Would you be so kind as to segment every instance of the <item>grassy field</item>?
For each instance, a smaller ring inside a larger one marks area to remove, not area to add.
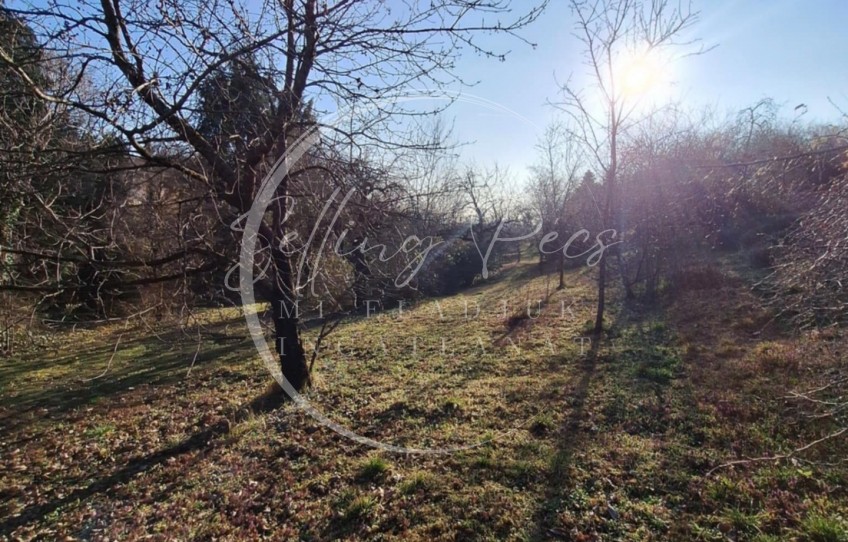
[[[555,290],[556,277],[540,276],[533,263],[509,268],[494,281],[456,296],[344,322],[324,343],[307,400],[328,417],[360,435],[397,447],[467,449],[445,454],[398,454],[368,447],[337,434],[269,391],[269,382],[237,311],[208,311],[203,332],[109,326],[34,337],[36,346],[0,361],[0,473],[0,538],[12,540],[578,540],[779,540],[848,541],[847,439],[838,437],[794,451],[840,428],[835,417],[815,417],[816,402],[795,400],[791,392],[819,388],[845,374],[845,341],[838,332],[793,334],[778,329],[743,277],[725,273],[706,287],[682,289],[668,302],[649,308],[617,301],[609,318],[609,339],[592,347],[583,338],[594,300],[591,272],[570,272],[565,290]],[[827,388],[814,397],[824,403],[838,388]],[[726,465],[744,458],[768,458],[785,457]]]

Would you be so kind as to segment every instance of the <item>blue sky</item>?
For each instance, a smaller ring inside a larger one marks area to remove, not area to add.
[[[700,14],[699,22],[691,28],[689,37],[700,39],[706,47],[716,47],[702,55],[686,58],[675,63],[671,69],[672,94],[683,100],[686,106],[697,110],[710,105],[730,114],[769,96],[783,106],[783,114],[791,116],[795,106],[802,103],[809,107],[803,119],[812,122],[833,122],[839,120],[840,113],[828,101],[829,97],[848,112],[848,0],[713,0],[693,3]],[[535,50],[518,42],[498,38],[490,41],[493,45],[507,47],[513,52],[502,62],[468,54],[460,60],[457,71],[468,80],[480,81],[478,85],[461,91],[499,103],[526,118],[527,122],[469,105],[461,105],[454,110],[457,137],[477,142],[467,149],[467,155],[479,163],[498,161],[520,177],[525,175],[527,165],[533,160],[533,147],[542,129],[555,115],[554,109],[545,103],[558,97],[556,80],[565,81],[570,75],[577,84],[585,74],[581,45],[572,34],[573,19],[564,0],[552,0],[552,4],[542,18],[526,29],[524,35],[539,45]]]
[[[807,104],[807,112],[802,119],[811,122],[846,122],[828,98],[848,111],[848,0],[693,0],[693,7],[700,12],[699,22],[690,29],[687,38],[700,40],[705,47],[715,47],[704,54],[686,58],[675,63],[670,69],[671,94],[695,111],[710,106],[730,115],[769,96],[783,106],[784,115],[791,116],[795,105]],[[494,109],[466,103],[455,104],[446,116],[455,123],[455,138],[473,143],[464,150],[465,157],[482,165],[499,164],[508,167],[519,178],[524,177],[535,156],[534,146],[545,127],[557,114],[549,101],[557,101],[560,90],[557,84],[570,78],[578,89],[586,71],[581,43],[573,36],[574,22],[566,0],[550,0],[550,6],[540,18],[521,33],[539,46],[535,49],[507,36],[495,36],[481,41],[496,51],[511,50],[504,63],[469,51],[459,59],[455,72],[468,81],[480,81],[476,86],[452,88],[476,99],[486,100],[517,113],[513,116]],[[529,0],[512,0],[516,10],[524,9]],[[47,0],[33,0],[36,5],[45,5]]]

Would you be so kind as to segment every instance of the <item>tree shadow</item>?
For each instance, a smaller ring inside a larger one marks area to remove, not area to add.
[[[549,482],[535,516],[535,528],[531,535],[533,540],[574,540],[574,534],[559,528],[558,514],[570,506],[571,494],[579,485],[578,481],[569,479],[569,473],[575,464],[575,454],[587,445],[589,440],[599,430],[593,426],[588,430],[584,423],[588,421],[588,411],[590,404],[593,412],[597,410],[594,396],[590,395],[591,389],[600,386],[602,390],[612,383],[617,394],[602,399],[601,431],[620,431],[627,434],[652,435],[664,432],[672,422],[665,408],[670,398],[672,383],[681,375],[670,369],[667,342],[669,336],[664,326],[658,326],[657,322],[664,321],[664,309],[655,305],[622,302],[614,318],[614,323],[601,341],[593,341],[579,369],[571,401],[571,409],[561,426],[557,444],[548,475]],[[615,401],[619,393],[631,404],[644,405],[632,410],[618,411]],[[692,423],[687,419],[678,423]],[[672,367],[682,370],[676,363]]]
[[[544,299],[540,299],[536,308],[537,314],[536,318],[532,317],[530,308],[514,314],[508,317],[505,323],[506,330],[494,339],[493,344],[496,346],[505,346],[506,342],[514,336],[531,325],[548,305],[552,297],[559,291],[555,290],[548,293]]]
[[[536,527],[533,540],[549,540],[555,538],[571,539],[569,534],[559,531],[555,527],[556,512],[560,509],[571,488],[567,475],[569,467],[572,463],[574,454],[584,442],[588,434],[582,431],[582,423],[587,419],[586,412],[587,400],[598,362],[598,341],[593,341],[579,367],[579,373],[573,392],[570,411],[561,425],[557,434],[558,444],[550,466],[550,481],[543,500],[536,514]]]
[[[10,431],[22,423],[29,423],[29,418],[25,415],[38,411],[40,417],[47,414],[51,416],[64,414],[106,398],[126,392],[138,386],[171,384],[186,377],[189,367],[202,367],[244,349],[243,343],[234,343],[214,348],[206,348],[194,355],[195,347],[185,349],[162,343],[146,344],[146,349],[142,358],[115,364],[96,378],[85,380],[77,376],[64,378],[57,383],[49,386],[32,384],[23,387],[14,395],[5,396],[0,404],[0,426]],[[139,339],[138,344],[144,343]]]
[[[230,335],[221,331],[227,331],[239,319],[232,319],[206,326],[200,337],[189,331],[174,329],[143,335],[137,330],[128,330],[119,337],[114,332],[109,340],[78,348],[71,344],[63,344],[60,351],[52,353],[46,349],[28,352],[25,356],[0,361],[0,426],[7,431],[30,422],[33,416],[51,417],[68,413],[106,398],[126,392],[138,386],[170,384],[187,377],[191,370],[207,366],[247,348],[247,335]]]
[[[197,463],[218,446],[217,438],[230,432],[231,427],[253,416],[272,412],[291,400],[278,386],[271,386],[268,390],[232,412],[228,416],[197,432],[178,443],[150,454],[133,457],[122,467],[110,474],[94,481],[65,495],[41,504],[30,505],[14,517],[5,519],[0,528],[0,537],[10,537],[14,531],[20,527],[39,521],[68,505],[84,501],[96,495],[113,491],[119,486],[128,482],[137,475],[144,473],[177,457],[195,452],[201,452],[191,463]]]

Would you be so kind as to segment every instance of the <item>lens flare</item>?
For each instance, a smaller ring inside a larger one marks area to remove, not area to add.
[[[648,49],[626,53],[619,59],[616,71],[622,93],[627,97],[643,97],[660,93],[669,82],[665,64],[656,52]]]

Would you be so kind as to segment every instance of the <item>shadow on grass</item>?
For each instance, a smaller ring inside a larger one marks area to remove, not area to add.
[[[136,386],[166,384],[185,378],[190,367],[200,367],[235,353],[245,348],[246,343],[234,342],[226,345],[202,348],[196,356],[197,345],[172,344],[167,342],[139,339],[125,343],[124,348],[143,347],[145,352],[137,359],[115,362],[107,369],[108,360],[114,347],[91,348],[77,355],[102,357],[106,360],[102,362],[103,373],[85,379],[76,374],[59,375],[54,381],[37,382],[25,374],[17,376],[22,381],[11,383],[18,387],[13,394],[5,394],[0,401],[0,405],[5,411],[0,417],[0,425],[15,421],[23,415],[36,409],[47,409],[51,414],[68,412],[107,397],[127,391]],[[62,360],[51,360],[45,363],[62,364]]]
[[[229,433],[232,426],[254,415],[266,413],[275,410],[289,401],[288,397],[278,386],[273,386],[267,391],[224,418],[190,436],[181,442],[150,454],[138,456],[129,460],[127,464],[107,476],[94,480],[86,486],[75,490],[60,498],[56,498],[45,503],[28,506],[16,516],[5,520],[0,527],[0,537],[8,537],[18,528],[41,520],[68,505],[78,502],[83,502],[96,495],[111,491],[138,475],[149,471],[153,468],[179,456],[195,452],[201,452],[201,456],[196,461],[216,447],[216,437]]]
[[[594,340],[579,368],[579,376],[574,388],[570,412],[561,425],[558,435],[559,443],[550,466],[550,483],[545,494],[545,499],[536,515],[537,527],[534,540],[550,540],[552,537],[570,539],[570,535],[555,529],[557,511],[561,509],[564,501],[571,489],[570,481],[567,477],[567,471],[573,460],[573,455],[581,446],[588,435],[581,431],[581,424],[586,418],[586,406],[590,388],[595,374],[598,361],[598,344]]]
[[[148,328],[134,327],[120,331],[113,329],[103,331],[102,341],[84,346],[72,341],[78,337],[72,329],[50,335],[54,342],[53,346],[29,347],[18,356],[0,358],[0,383],[7,384],[13,379],[57,367],[69,365],[81,359],[92,358],[102,360],[104,368],[112,353],[116,350],[115,341],[118,340],[118,352],[159,343],[163,345],[188,344],[196,346],[196,329],[175,329],[171,327],[154,331]],[[230,336],[225,332],[230,326],[244,323],[243,318],[235,318],[204,325],[201,340],[228,343],[234,340],[247,339],[247,335],[241,336]],[[91,369],[96,375],[97,369]]]
[[[493,341],[495,346],[504,346],[506,342],[522,330],[527,328],[535,322],[539,314],[547,307],[550,302],[552,297],[559,291],[555,290],[548,293],[544,299],[538,300],[538,304],[535,308],[537,317],[530,316],[534,312],[528,304],[527,310],[522,310],[508,317],[505,323],[506,330]]]
[[[570,479],[569,472],[575,464],[575,453],[585,446],[596,431],[588,432],[584,428],[590,401],[593,413],[601,405],[601,431],[645,435],[663,434],[669,429],[668,404],[672,381],[678,378],[682,369],[677,358],[670,354],[669,335],[662,322],[663,314],[657,307],[624,305],[614,319],[614,324],[603,342],[593,342],[578,375],[571,402],[571,411],[562,425],[557,448],[550,465],[549,483],[536,515],[536,528],[533,534],[533,540],[572,540],[575,535],[560,528],[558,515],[569,507],[570,495],[579,485],[578,481]],[[621,408],[615,400],[620,400],[629,405],[645,405],[634,409]],[[591,396],[590,389],[597,389]]]

